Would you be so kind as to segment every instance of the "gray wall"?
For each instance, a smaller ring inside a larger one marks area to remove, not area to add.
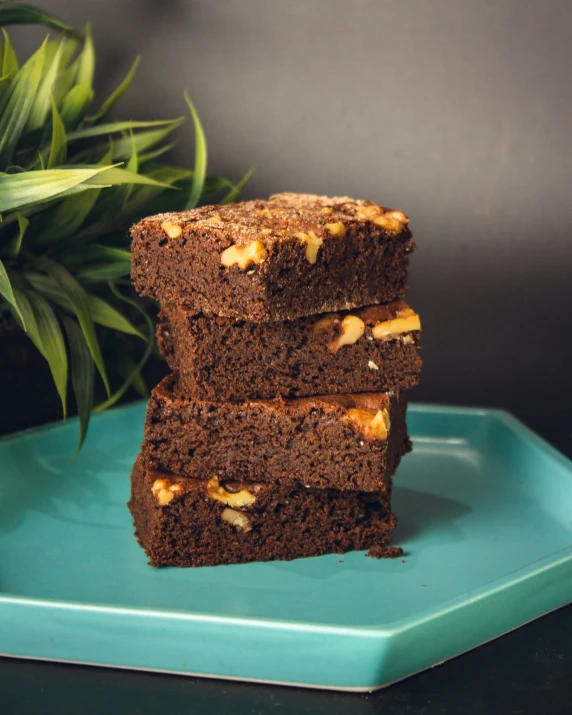
[[[123,114],[133,118],[162,117],[183,113],[182,88],[188,88],[201,114],[208,135],[212,171],[238,178],[252,163],[258,167],[245,195],[265,196],[280,189],[355,195],[404,209],[410,215],[419,250],[412,260],[410,300],[424,320],[425,378],[413,397],[424,400],[497,405],[511,409],[566,449],[572,430],[571,326],[572,274],[572,3],[568,0],[293,0],[278,2],[267,0],[100,0],[89,2],[45,1],[42,5],[78,25],[91,17],[100,57],[99,84],[104,93],[115,85],[138,52],[145,58],[137,82],[123,103]],[[189,126],[176,158],[187,164],[193,160]]]

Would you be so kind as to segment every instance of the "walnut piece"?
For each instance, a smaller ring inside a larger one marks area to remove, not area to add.
[[[263,243],[258,239],[244,246],[235,245],[231,246],[222,252],[220,257],[222,265],[229,267],[236,264],[243,270],[247,269],[252,263],[260,264],[266,259],[267,253]]]
[[[243,531],[250,531],[252,527],[251,526],[250,519],[243,513],[227,507],[222,512],[221,516],[223,520],[229,523],[236,528]]]
[[[338,337],[329,343],[328,347],[331,352],[336,353],[342,346],[354,344],[357,340],[363,336],[365,329],[365,324],[359,317],[352,315],[347,315],[341,322],[341,326],[342,332]]]
[[[310,264],[316,264],[318,252],[323,243],[323,239],[317,236],[312,230],[307,233],[299,232],[293,235],[304,243],[306,244],[306,258]]]
[[[184,489],[183,485],[179,483],[174,483],[167,479],[156,479],[152,486],[152,492],[155,498],[160,505],[165,506],[172,502],[176,495],[182,493]]]
[[[403,211],[399,210],[395,210],[391,211],[385,212],[385,216],[389,218],[393,218],[399,221],[401,224],[405,225],[409,223],[409,218],[405,215]]]
[[[325,224],[325,227],[332,236],[341,237],[345,236],[346,230],[344,224],[340,222],[332,223]]]
[[[168,236],[168,237],[173,239],[181,236],[182,232],[182,227],[176,224],[166,221],[161,224],[162,229]]]
[[[387,440],[390,427],[390,422],[389,413],[387,409],[378,410],[362,408],[349,408],[347,413],[351,420],[358,425],[368,439],[383,441]]]
[[[373,361],[371,360],[368,361],[368,366],[370,369],[378,371],[379,369],[378,365]]]
[[[207,495],[211,498],[219,501],[231,507],[239,508],[251,505],[256,501],[256,497],[249,491],[245,489],[235,493],[229,492],[221,485],[217,476],[213,476],[207,483]]]
[[[403,228],[409,221],[408,217],[400,210],[384,212],[380,206],[373,204],[360,207],[356,213],[355,218],[360,221],[370,221],[393,233],[399,234]]]
[[[419,316],[410,308],[404,308],[397,312],[395,318],[378,323],[372,327],[372,335],[375,339],[382,340],[391,340],[403,333],[408,333],[415,330],[420,330],[421,326]]]

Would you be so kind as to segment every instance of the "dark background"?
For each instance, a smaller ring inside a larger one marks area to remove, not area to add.
[[[570,0],[291,0],[284,2],[255,0],[95,0],[89,3],[47,0],[42,5],[78,27],[91,18],[98,57],[98,84],[101,99],[120,81],[137,53],[144,57],[138,76],[119,110],[124,118],[161,118],[186,114],[182,93],[187,87],[201,115],[209,141],[210,171],[237,179],[253,164],[257,168],[244,196],[261,197],[284,190],[364,197],[404,210],[410,216],[419,251],[412,259],[410,302],[423,318],[425,372],[411,398],[424,401],[500,406],[513,412],[569,453],[572,449],[572,329],[572,149],[572,8]],[[174,159],[188,166],[193,162],[192,130],[186,123]],[[42,30],[18,29],[18,46],[31,51]]]
[[[244,197],[264,197],[281,190],[353,195],[402,209],[409,215],[419,250],[412,260],[410,303],[422,315],[425,371],[411,398],[424,401],[499,406],[513,412],[563,450],[572,454],[572,280],[572,5],[569,0],[219,0],[93,0],[89,3],[47,0],[42,5],[77,26],[91,18],[98,55],[98,87],[101,99],[120,82],[136,54],[144,55],[137,79],[119,109],[122,118],[162,118],[186,113],[181,91],[187,87],[202,117],[209,143],[210,171],[237,179],[253,164],[257,168]],[[57,666],[0,661],[2,692],[16,712],[99,712],[154,712],[162,707],[188,712],[276,712],[497,713],[571,713],[570,607],[469,654],[374,696],[307,694],[291,690]],[[173,158],[187,166],[193,162],[192,130],[187,122]],[[43,31],[27,28],[13,31],[22,56],[34,48]]]

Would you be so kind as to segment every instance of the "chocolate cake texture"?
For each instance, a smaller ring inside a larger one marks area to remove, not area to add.
[[[215,401],[236,401],[278,397],[297,397],[319,394],[378,392],[411,388],[417,384],[421,368],[419,316],[403,301],[399,300],[389,304],[270,323],[259,323],[194,313],[188,309],[173,305],[163,305],[157,329],[158,345],[171,369],[177,373],[178,390],[188,396]]]
[[[158,471],[146,466],[140,456],[133,469],[131,480],[131,498],[128,505],[133,516],[137,537],[153,566],[209,566],[256,561],[284,560],[386,546],[389,542],[396,520],[390,509],[388,492],[368,492],[310,488],[287,482],[275,483],[221,481],[217,478],[192,479],[175,474]]]
[[[406,391],[418,383],[421,366],[419,317],[405,301],[409,256],[415,249],[406,214],[365,200],[304,194],[282,193],[260,200],[154,215],[140,221],[132,228],[132,279],[137,292],[161,302],[156,341],[172,371],[153,391],[147,407],[144,440],[132,472],[130,507],[139,541],[153,566],[209,566],[297,558],[365,549],[374,558],[397,557],[402,551],[389,545],[396,520],[390,509],[393,478],[403,455],[411,449],[406,422]]]
[[[170,374],[153,391],[148,405],[142,453],[147,466],[201,480],[215,474],[232,480],[266,482],[295,481],[309,487],[367,491],[384,491],[402,456],[411,448],[405,423],[406,403],[405,393],[370,393],[317,396],[299,398],[217,403],[189,398],[179,393],[174,376]]]
[[[403,296],[407,290],[407,271],[409,255],[415,249],[405,214],[367,201],[348,198],[284,193],[268,199],[217,206],[207,206],[185,212],[160,214],[143,219],[132,228],[132,279],[139,294],[153,297],[164,305],[173,304],[198,312],[256,322],[281,321],[327,312],[349,310],[370,305],[390,302]]]

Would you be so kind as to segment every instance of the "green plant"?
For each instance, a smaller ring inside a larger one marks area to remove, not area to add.
[[[118,401],[130,385],[144,392],[141,372],[154,344],[153,321],[141,304],[130,296],[128,227],[144,214],[189,208],[222,195],[222,204],[235,199],[249,175],[236,185],[224,179],[206,177],[207,147],[201,123],[189,98],[184,94],[193,120],[195,136],[195,165],[191,171],[159,160],[173,145],[169,138],[183,119],[148,121],[107,121],[107,117],[130,85],[139,63],[139,57],[119,86],[103,103],[93,110],[95,53],[89,27],[82,36],[72,33],[66,25],[30,7],[0,5],[0,24],[22,21],[54,25],[64,33],[54,38],[47,37],[39,49],[20,67],[8,34],[3,26],[0,55],[0,316],[11,314],[46,359],[66,416],[71,385],[80,421],[79,446],[83,443],[92,411],[104,409]],[[99,379],[108,397],[94,407],[95,386]],[[108,374],[121,375],[121,385],[112,392]]]

